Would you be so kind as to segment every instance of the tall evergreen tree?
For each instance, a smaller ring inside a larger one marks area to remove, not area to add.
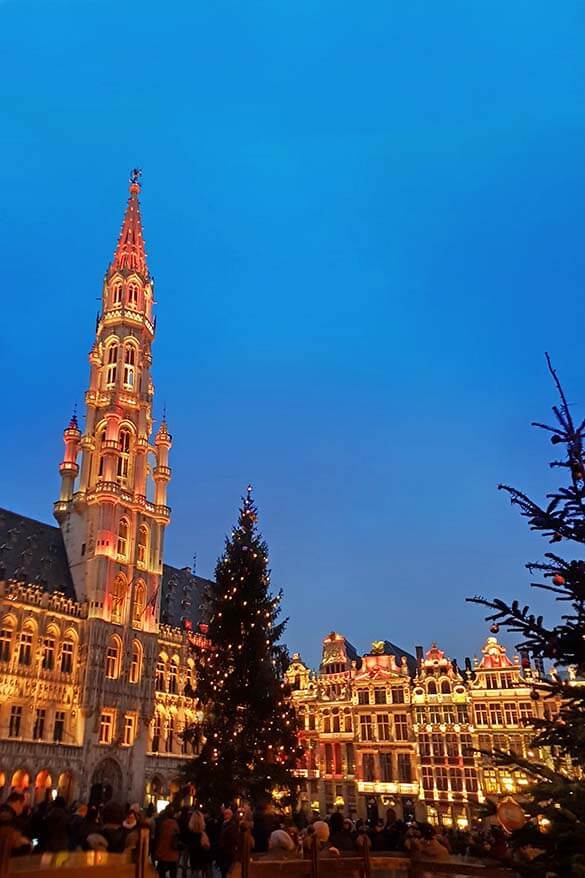
[[[532,861],[529,870],[540,874],[585,875],[585,785],[583,772],[585,768],[585,561],[582,556],[585,539],[585,462],[584,451],[585,421],[576,426],[562,388],[547,354],[547,363],[560,397],[560,405],[552,407],[557,425],[533,424],[550,433],[551,444],[564,448],[564,455],[549,465],[567,474],[567,483],[546,496],[547,503],[539,504],[514,487],[500,485],[528,521],[530,529],[541,532],[552,544],[567,546],[568,557],[556,552],[546,552],[542,562],[527,564],[528,570],[540,578],[533,586],[553,593],[566,610],[556,625],[546,626],[542,616],[536,616],[516,600],[510,604],[497,598],[490,600],[480,597],[469,599],[490,608],[491,612],[486,618],[495,626],[502,625],[522,638],[518,646],[539,661],[550,660],[554,668],[553,679],[535,686],[534,699],[563,699],[559,716],[536,721],[537,733],[533,747],[553,747],[557,758],[555,769],[548,765],[540,765],[513,754],[495,753],[496,761],[507,764],[511,761],[532,777],[535,783],[527,790],[530,800],[527,809],[535,818],[513,837],[517,845],[531,843],[542,852]],[[543,825],[549,829],[545,832],[540,831]]]
[[[197,694],[204,713],[203,725],[187,730],[186,736],[199,741],[200,753],[184,765],[184,777],[195,785],[198,801],[215,808],[240,798],[255,802],[270,796],[275,788],[292,791],[295,781],[292,772],[298,754],[295,712],[289,702],[284,676],[288,661],[287,648],[280,642],[287,620],[277,622],[282,594],[271,595],[267,546],[257,529],[257,510],[252,498],[252,489],[249,485],[239,513],[239,521],[226,541],[224,555],[218,560],[214,582],[209,585],[204,596],[204,611],[209,623],[207,636],[212,646],[198,654]]]

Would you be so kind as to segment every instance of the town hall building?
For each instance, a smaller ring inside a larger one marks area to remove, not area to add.
[[[188,568],[176,569],[163,563],[164,534],[171,517],[166,493],[171,475],[169,456],[172,440],[165,420],[153,431],[152,344],[155,336],[154,283],[148,269],[139,203],[139,173],[134,171],[119,240],[103,283],[100,312],[89,358],[90,372],[82,427],[74,414],[64,431],[64,455],[59,467],[62,488],[53,509],[58,528],[0,509],[0,797],[13,789],[24,790],[33,802],[58,793],[69,799],[145,801],[168,797],[177,791],[180,765],[189,750],[180,732],[202,718],[195,694],[195,667],[188,639],[204,640],[198,612],[203,581]]]

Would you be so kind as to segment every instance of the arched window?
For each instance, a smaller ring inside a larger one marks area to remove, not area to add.
[[[60,664],[60,669],[62,673],[70,674],[73,670],[74,661],[75,643],[72,633],[66,633],[61,645]]]
[[[104,429],[100,431],[98,438],[99,440],[99,447],[98,454],[99,452],[97,475],[97,479],[103,478],[104,472],[105,460],[105,456],[102,450],[104,443],[106,439],[106,430]]]
[[[174,694],[178,694],[178,666],[174,658],[170,664],[169,668],[168,687],[168,692]]]
[[[106,677],[109,679],[115,679],[119,677],[120,673],[121,642],[117,636],[112,636],[108,643],[106,654]]]
[[[440,685],[440,689],[442,694],[450,694],[451,692],[451,686],[449,681],[447,680],[443,680]]]
[[[122,428],[119,434],[119,454],[117,464],[117,480],[119,484],[125,487],[128,481],[130,458],[131,434],[129,430]]]
[[[113,341],[107,348],[106,367],[106,387],[112,387],[116,384],[117,372],[117,366],[119,350],[119,346],[117,341]]]
[[[166,668],[166,664],[163,658],[160,656],[156,666],[155,679],[155,687],[156,691],[162,692],[166,692],[165,675]]]
[[[435,681],[431,679],[427,684],[427,693],[430,695],[436,695],[437,693],[437,687]]]
[[[171,753],[173,752],[175,732],[175,719],[173,715],[171,715],[168,720],[167,726],[166,747],[166,752]]]
[[[125,346],[124,353],[124,362],[123,383],[125,388],[134,390],[136,373],[136,345],[129,343]]]
[[[115,578],[112,584],[110,593],[111,601],[111,622],[121,622],[123,615],[123,609],[126,592],[126,580],[123,574],[119,573]]]
[[[137,554],[137,565],[141,567],[147,567],[149,548],[149,529],[147,525],[142,525],[139,529],[138,535]]]
[[[32,664],[33,652],[33,644],[34,630],[31,624],[26,624],[22,632],[21,632],[19,645],[18,662],[20,665],[29,666]]]
[[[160,713],[156,713],[153,719],[152,726],[153,735],[152,736],[152,752],[158,752],[160,747],[160,742],[162,731],[162,718]],[[155,783],[153,779],[152,787],[154,791]]]
[[[130,283],[128,286],[128,293],[127,302],[129,307],[134,309],[138,307],[138,297],[139,289],[137,283]]]
[[[14,626],[11,620],[9,619],[3,622],[0,631],[0,662],[6,662],[10,661],[12,650],[12,643],[14,631]]]
[[[142,623],[142,617],[144,612],[146,601],[146,588],[144,582],[141,580],[137,580],[135,587],[133,621],[135,626],[140,626]]]
[[[113,288],[112,301],[114,305],[119,305],[122,303],[123,291],[123,284],[120,282],[116,282]]]
[[[131,658],[129,672],[129,683],[137,683],[140,681],[142,665],[142,656],[143,654],[142,647],[139,641],[134,640],[132,646]]]
[[[117,554],[126,558],[128,550],[129,526],[128,520],[126,518],[122,518],[119,523],[117,543]]]
[[[51,627],[47,632],[43,642],[42,667],[43,670],[54,670],[55,666],[56,647],[57,639],[57,631]]]

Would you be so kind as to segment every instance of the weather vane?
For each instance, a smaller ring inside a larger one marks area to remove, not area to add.
[[[132,169],[129,182],[132,184],[139,184],[139,179],[142,175],[142,170],[137,168]]]

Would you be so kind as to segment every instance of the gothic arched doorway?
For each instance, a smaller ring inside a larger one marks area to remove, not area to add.
[[[113,758],[104,758],[95,768],[91,779],[90,804],[95,805],[107,803],[110,799],[119,800],[122,795],[122,785],[123,777],[121,769],[118,763]]]

